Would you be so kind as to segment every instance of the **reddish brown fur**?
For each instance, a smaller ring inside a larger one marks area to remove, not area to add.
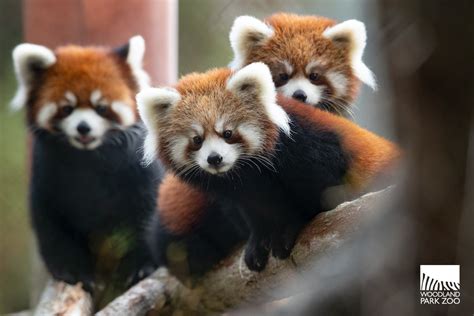
[[[208,204],[207,196],[201,191],[187,184],[172,174],[167,174],[159,188],[159,198],[158,200],[160,221],[170,232],[177,235],[187,233],[192,230],[201,218]]]
[[[298,116],[313,125],[323,128],[340,135],[343,147],[352,158],[350,167],[346,179],[350,189],[357,193],[364,190],[379,176],[387,173],[397,161],[400,155],[398,147],[393,143],[362,128],[351,121],[335,115],[306,105],[294,100],[279,96],[278,102],[289,114]],[[185,77],[178,83],[177,88],[183,98],[180,111],[181,115],[173,118],[171,124],[180,124],[177,128],[168,127],[167,133],[168,137],[178,130],[189,125],[190,119],[194,119],[198,115],[208,115],[209,119],[217,116],[220,108],[216,105],[243,107],[240,103],[233,100],[231,95],[224,93],[226,82],[232,72],[224,69],[217,69],[204,74],[192,74]],[[159,200],[161,216],[166,227],[175,233],[185,233],[189,231],[205,210],[207,203],[205,193],[195,189],[175,176],[168,175],[161,187]],[[272,128],[271,137],[273,141],[267,144],[266,150],[271,150],[276,138],[274,125],[268,122],[268,126],[262,126],[266,129]],[[248,109],[238,115],[256,116],[248,111],[255,111],[255,109]],[[169,161],[168,156],[163,157]],[[235,106],[230,104],[236,102]],[[244,116],[239,119],[247,118]]]
[[[323,67],[318,69],[319,73],[324,75],[325,71],[332,69],[337,71],[345,76],[348,80],[348,84],[345,95],[340,97],[349,103],[353,102],[359,92],[360,82],[355,76],[350,65],[349,52],[348,47],[344,45],[339,45],[322,36],[325,29],[335,25],[335,21],[324,17],[314,16],[301,16],[293,14],[280,13],[270,16],[265,20],[274,30],[274,35],[262,44],[255,47],[249,53],[244,63],[246,65],[251,63],[260,61],[265,63],[269,66],[273,74],[279,60],[287,60],[294,68],[294,73],[300,73],[308,75],[305,71],[306,66],[312,61],[321,61],[325,63]]]
[[[226,114],[228,123],[249,122],[258,126],[264,131],[264,143],[263,150],[272,150],[275,142],[278,136],[278,129],[268,118],[263,107],[255,105],[254,101],[244,102],[226,89],[227,80],[231,74],[231,70],[222,68],[209,71],[203,74],[193,73],[182,78],[178,83],[176,88],[181,95],[181,100],[172,111],[171,115],[164,118],[160,124],[159,139],[160,148],[159,149],[160,157],[164,163],[173,166],[172,160],[169,156],[169,151],[173,144],[169,141],[176,138],[176,135],[182,135],[190,130],[190,127],[193,122],[199,122],[205,129],[205,136],[209,134],[215,134],[214,126],[222,113]],[[189,148],[188,153],[192,152],[192,142],[189,138]],[[240,135],[234,135],[237,139]]]
[[[297,101],[279,95],[278,105],[279,103],[287,113],[298,116],[310,122],[310,124],[326,129],[339,135],[341,140],[343,149],[351,156],[351,162],[346,179],[349,186],[353,191],[358,192],[362,191],[373,182],[376,178],[389,172],[400,157],[400,150],[395,144],[361,127],[349,120],[318,109],[306,106]]]
[[[41,82],[33,90],[30,95],[29,102],[28,120],[30,124],[33,124],[40,108],[48,102],[58,102],[64,99],[65,91],[72,91],[78,100],[78,107],[91,107],[90,98],[92,91],[100,89],[103,97],[109,101],[120,100],[130,105],[135,113],[136,118],[138,118],[135,102],[135,96],[137,88],[130,69],[126,62],[108,50],[103,48],[72,46],[58,47],[55,51],[57,62],[45,70],[41,77]],[[119,119],[111,113],[111,118]],[[60,118],[60,112],[59,110],[56,119]]]

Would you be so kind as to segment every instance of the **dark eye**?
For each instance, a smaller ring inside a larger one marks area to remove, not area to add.
[[[107,106],[103,105],[98,105],[95,107],[95,111],[100,115],[104,115],[107,111]]]
[[[203,141],[202,137],[198,136],[194,136],[196,137],[193,137],[193,141],[194,145],[199,146],[201,145]]]
[[[67,116],[71,114],[73,112],[74,108],[74,107],[70,105],[66,105],[61,108],[62,114]]]
[[[316,73],[312,72],[314,73],[310,73],[309,78],[312,81],[316,81],[320,80],[321,77],[320,74]]]
[[[279,76],[279,80],[285,82],[289,80],[289,75],[286,73],[280,73]]]
[[[230,130],[225,130],[223,133],[223,137],[226,139],[230,139],[232,136],[232,131]]]

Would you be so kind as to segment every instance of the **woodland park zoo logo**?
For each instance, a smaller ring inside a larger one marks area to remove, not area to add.
[[[437,304],[444,305],[459,304],[461,299],[460,290],[460,265],[420,265],[420,304]]]

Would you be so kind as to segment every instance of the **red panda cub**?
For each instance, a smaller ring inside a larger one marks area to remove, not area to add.
[[[145,49],[143,37],[137,36],[130,39],[129,43],[115,50],[99,47],[64,46],[53,50],[43,46],[31,44],[20,44],[13,51],[13,60],[19,87],[12,104],[16,108],[26,107],[27,124],[33,136],[32,167],[30,186],[30,211],[40,253],[47,268],[54,278],[73,284],[81,282],[86,290],[92,291],[105,282],[124,287],[132,284],[153,270],[154,266],[148,250],[141,242],[145,223],[154,210],[156,201],[156,188],[161,177],[161,167],[157,162],[145,167],[137,153],[143,146],[145,130],[139,118],[134,97],[138,90],[148,85],[148,76],[141,67]]]
[[[269,66],[277,91],[286,96],[301,101],[318,108],[343,116],[347,116],[352,114],[351,106],[358,94],[360,81],[376,89],[375,77],[361,59],[366,45],[366,31],[363,23],[356,20],[350,20],[340,23],[324,17],[312,16],[301,16],[293,14],[280,13],[271,16],[262,21],[250,16],[240,16],[235,20],[230,33],[230,41],[234,54],[234,59],[231,64],[233,69],[237,69],[254,62],[263,62]]]
[[[289,256],[299,233],[304,225],[315,215],[328,209],[324,194],[333,187],[344,185],[360,193],[377,175],[385,173],[398,157],[398,149],[394,144],[365,130],[348,120],[297,101],[283,97],[277,98],[271,72],[264,63],[254,63],[234,72],[228,69],[216,69],[205,73],[187,75],[178,82],[176,89],[152,88],[143,90],[136,96],[140,114],[149,131],[145,141],[145,158],[148,163],[154,161],[157,155],[167,168],[180,178],[208,195],[211,207],[217,207],[220,217],[233,221],[244,220],[249,230],[248,241],[245,252],[245,262],[250,269],[260,271],[265,267],[270,251],[275,257],[283,259]],[[193,226],[193,221],[200,220],[201,224],[196,229],[204,239],[209,236],[223,244],[232,245],[229,235],[224,232],[217,238],[216,231],[222,231],[222,223],[214,227],[205,225],[213,222],[208,213],[193,214],[193,210],[202,210],[200,206],[189,209],[189,213],[174,217],[164,214],[161,225],[155,225],[153,237],[159,251],[164,252],[165,236],[171,231],[178,232],[180,227]],[[196,234],[190,234],[189,239],[184,241],[191,248]],[[208,254],[203,250],[200,255],[205,258]]]

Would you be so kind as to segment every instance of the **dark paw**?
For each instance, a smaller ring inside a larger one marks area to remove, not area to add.
[[[258,271],[258,272],[262,271],[265,267],[267,263],[269,254],[269,243],[265,241],[255,242],[250,240],[246,248],[245,253],[245,262],[248,268],[253,271]]]
[[[53,278],[57,280],[62,281],[71,285],[75,285],[79,283],[81,283],[84,290],[90,293],[94,292],[95,285],[94,278],[90,275],[77,273],[73,273],[68,271],[61,271],[63,272],[59,272],[53,273]]]
[[[295,226],[293,227],[288,227],[282,234],[274,235],[272,238],[271,249],[272,247],[272,255],[279,259],[287,259],[290,255],[295,245],[298,236],[301,229],[301,225]]]
[[[129,287],[135,284],[152,274],[156,269],[155,265],[154,265],[150,263],[150,264],[145,265],[139,269],[135,270],[126,281],[126,286]]]

